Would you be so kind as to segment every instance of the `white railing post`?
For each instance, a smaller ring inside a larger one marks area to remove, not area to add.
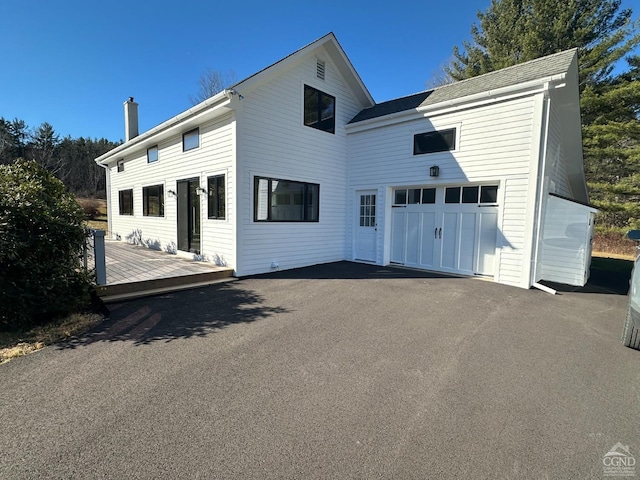
[[[96,278],[96,285],[102,285],[106,284],[106,272],[105,249],[105,230],[93,230],[94,248],[94,255]]]

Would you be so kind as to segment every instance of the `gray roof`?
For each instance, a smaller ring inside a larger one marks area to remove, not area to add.
[[[576,53],[577,49],[571,49],[475,77],[438,87],[434,89],[381,103],[361,111],[349,122],[350,124],[399,112],[411,110],[484,92],[549,77],[567,72]]]

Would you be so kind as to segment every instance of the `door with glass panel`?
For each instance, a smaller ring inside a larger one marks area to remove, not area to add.
[[[199,182],[198,178],[182,180],[177,181],[177,238],[178,250],[200,254],[200,198],[198,194]]]
[[[354,259],[363,261],[375,262],[377,255],[377,216],[376,191],[361,191],[357,193],[357,209],[355,231],[355,244]]]

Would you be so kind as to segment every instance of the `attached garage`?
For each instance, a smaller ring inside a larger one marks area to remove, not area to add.
[[[391,225],[391,263],[413,267],[461,274],[493,276],[495,269],[495,256],[497,232],[498,206],[497,199],[498,185],[467,185],[465,186],[401,188],[394,188]]]
[[[588,203],[582,160],[576,50],[572,50],[374,106],[358,114],[347,126],[349,141],[350,180],[356,213],[350,259],[464,275],[489,277],[498,282],[529,289],[543,279],[581,286],[587,281],[590,258],[590,234],[593,230],[593,209],[580,204]],[[572,223],[571,232],[558,232],[554,221],[563,222],[570,217]],[[557,253],[566,247],[576,255]]]

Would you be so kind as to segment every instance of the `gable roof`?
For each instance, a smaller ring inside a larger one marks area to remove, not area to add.
[[[320,47],[324,47],[336,67],[351,90],[362,106],[375,105],[374,100],[333,33],[333,31],[299,49],[278,61],[266,67],[252,75],[168,120],[133,138],[95,159],[98,164],[107,164],[126,154],[132,148],[142,148],[146,145],[150,145],[167,136],[175,134],[176,130],[196,125],[200,122],[234,109],[234,103],[242,92],[235,91],[254,84],[273,74],[304,55]]]
[[[350,124],[399,112],[417,109],[482,93],[538,80],[542,81],[549,78],[566,73],[577,53],[577,49],[571,49],[478,76],[438,87],[434,89],[381,103],[361,111],[349,122]]]
[[[327,50],[331,59],[351,90],[362,105],[375,105],[373,98],[359,75],[353,66],[333,32],[332,31],[320,38],[297,50],[230,87],[232,89],[241,88],[258,81],[268,74],[275,70],[285,66],[290,62],[307,53],[321,46]]]

